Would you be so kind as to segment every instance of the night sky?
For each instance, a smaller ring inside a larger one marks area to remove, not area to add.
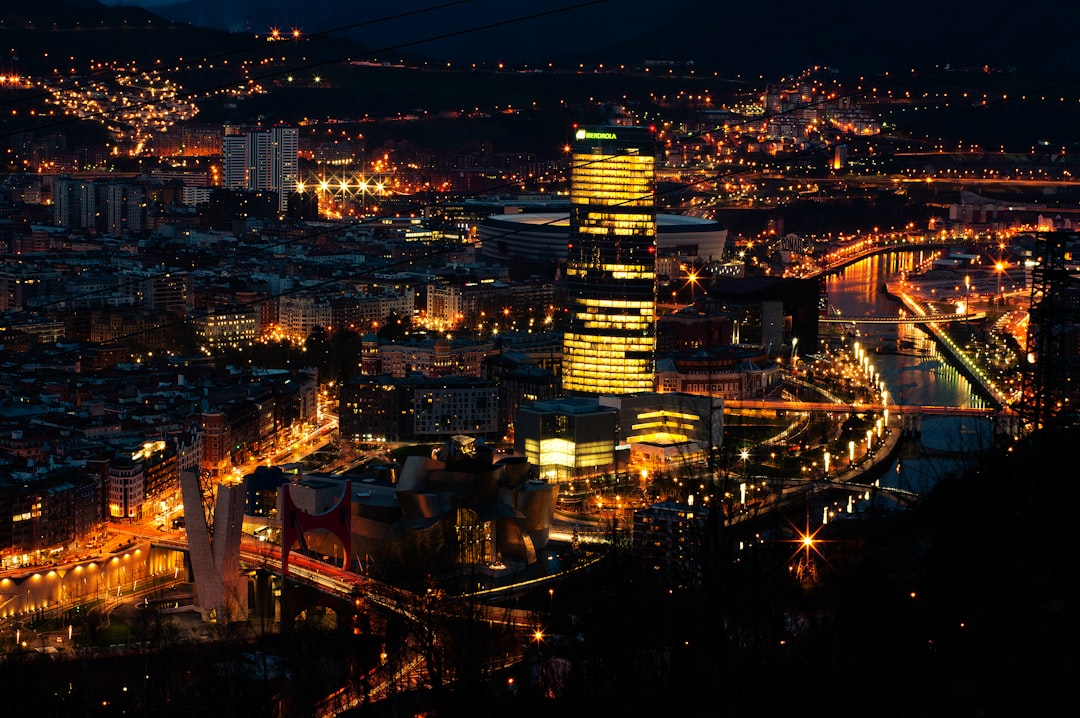
[[[457,61],[545,62],[572,59],[613,62],[665,59],[689,61],[731,74],[793,72],[820,63],[859,73],[972,64],[1071,72],[1080,66],[1080,42],[1068,28],[1080,26],[1080,5],[1062,0],[1038,0],[1020,5],[1007,0],[987,0],[975,6],[920,0],[891,4],[846,2],[816,5],[794,0],[777,0],[768,4],[716,2],[712,0],[670,0],[660,3],[638,0],[532,0],[524,4],[494,0],[403,0],[393,3],[300,3],[293,0],[187,0],[179,3],[154,0],[107,0],[107,4],[139,5],[172,19],[231,31],[261,33],[272,27],[300,27],[308,34],[365,22],[347,34],[370,49],[407,47],[408,52]],[[477,30],[493,23],[500,27]]]

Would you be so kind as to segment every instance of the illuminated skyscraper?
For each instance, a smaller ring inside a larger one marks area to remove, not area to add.
[[[656,246],[655,169],[655,137],[649,129],[640,127],[604,126],[577,129],[573,146],[570,231],[566,277],[568,321],[563,344],[563,390],[570,393],[619,395],[653,390],[655,334],[655,268]]]

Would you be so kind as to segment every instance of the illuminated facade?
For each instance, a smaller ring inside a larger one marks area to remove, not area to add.
[[[146,442],[113,460],[109,467],[108,494],[109,509],[108,518],[114,521],[136,520],[159,513],[163,514],[179,504],[179,472],[176,446],[161,440]]]
[[[652,390],[655,337],[656,274],[655,139],[648,128],[608,126],[577,129],[573,150],[570,231],[566,279],[568,322],[564,336],[563,390],[569,393],[618,395]]]
[[[515,450],[527,457],[530,463],[539,467],[541,478],[550,481],[560,481],[605,473],[614,468],[617,432],[616,413],[614,409],[601,406],[598,399],[579,397],[536,402],[519,408],[515,425]]]
[[[658,468],[706,461],[721,446],[723,433],[723,399],[679,393],[657,393],[649,392],[636,395],[606,396],[598,398],[600,406],[614,408],[618,418],[618,439],[621,446],[630,446],[632,459],[649,463]]]
[[[124,457],[119,457],[109,465],[109,519],[116,521],[133,521],[142,518],[143,505],[145,501],[145,477],[142,464]]]
[[[259,311],[257,307],[243,306],[232,308],[215,308],[213,312],[196,319],[195,324],[200,346],[209,356],[226,349],[241,349],[251,347],[259,333]]]

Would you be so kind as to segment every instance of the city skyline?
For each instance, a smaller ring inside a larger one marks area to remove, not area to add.
[[[1056,708],[1077,650],[1068,642],[1068,581],[1050,546],[1068,541],[1080,497],[1068,467],[1079,344],[1080,163],[1073,132],[1080,96],[1059,74],[1064,38],[1042,36],[1001,48],[984,32],[986,63],[953,62],[987,18],[956,26],[949,8],[933,16],[957,37],[945,53],[923,15],[895,10],[889,33],[923,35],[896,52],[881,32],[873,48],[836,13],[802,8],[805,26],[764,19],[687,0],[646,15],[636,3],[546,4],[514,9],[477,1],[406,5],[362,17],[285,4],[218,3],[246,23],[227,32],[180,25],[137,7],[76,3],[0,12],[0,220],[0,680],[8,709],[54,714],[451,715],[467,713],[817,713],[809,695],[840,695],[829,713],[1045,714]],[[697,52],[728,32],[727,59],[755,65],[740,43],[792,45],[751,71]],[[472,59],[440,54],[429,34],[473,43]],[[372,32],[393,57],[340,38],[333,29]],[[175,18],[201,6],[142,2]],[[1009,61],[1044,49],[1043,64]],[[986,547],[987,525],[1008,538]]]

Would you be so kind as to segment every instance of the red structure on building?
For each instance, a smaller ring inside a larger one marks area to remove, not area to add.
[[[337,503],[329,510],[319,514],[310,514],[302,510],[295,504],[291,495],[291,484],[283,484],[282,511],[282,577],[288,576],[289,555],[295,543],[299,543],[306,548],[305,534],[316,529],[325,529],[337,537],[343,545],[344,557],[343,567],[347,569],[351,567],[353,555],[350,524],[351,510],[351,481],[345,481],[343,494]]]

